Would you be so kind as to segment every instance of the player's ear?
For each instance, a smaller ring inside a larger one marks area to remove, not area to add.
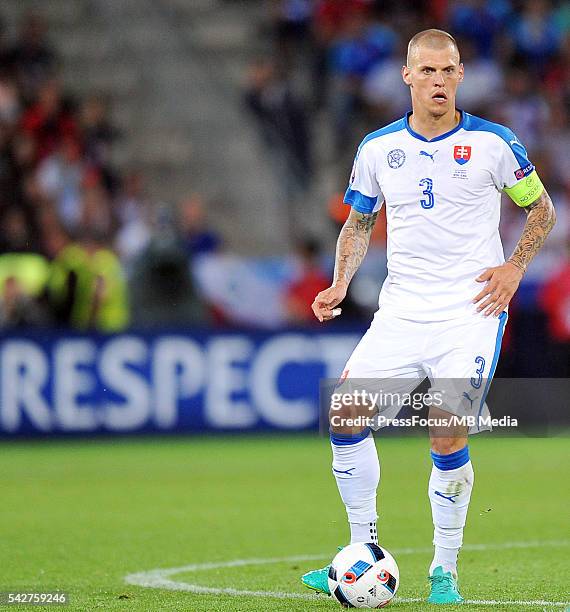
[[[459,75],[458,82],[462,82],[464,78],[464,67],[463,63],[460,63],[459,66]]]
[[[403,66],[401,72],[403,80],[406,85],[411,86],[411,71],[409,67],[407,66]]]

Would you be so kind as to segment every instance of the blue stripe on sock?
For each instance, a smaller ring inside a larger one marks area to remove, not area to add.
[[[431,457],[434,464],[439,470],[446,471],[456,469],[466,464],[470,459],[468,445],[465,446],[465,447],[453,453],[446,455],[441,455],[431,451]]]
[[[330,436],[331,443],[337,446],[353,445],[367,438],[370,433],[370,428],[366,427],[363,431],[357,434],[342,434],[338,433],[334,434],[331,431]]]

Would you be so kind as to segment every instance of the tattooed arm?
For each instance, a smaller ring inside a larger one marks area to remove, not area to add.
[[[322,322],[333,318],[332,310],[345,298],[349,283],[360,265],[366,253],[370,239],[370,235],[378,217],[378,212],[367,214],[361,213],[352,208],[350,214],[342,229],[337,242],[334,275],[331,287],[319,293],[312,304],[313,313]]]
[[[377,219],[379,212],[368,214],[361,213],[352,208],[350,214],[341,231],[337,243],[333,285],[349,285],[350,281],[360,265],[367,251],[371,233]]]
[[[524,209],[528,216],[523,232],[508,262],[516,266],[525,272],[528,265],[542,246],[546,238],[556,222],[556,214],[552,201],[545,189],[539,198],[529,206]]]
[[[531,204],[524,208],[527,218],[522,234],[511,257],[501,266],[488,269],[475,280],[482,282],[487,282],[486,287],[474,298],[473,303],[480,302],[477,311],[484,311],[485,316],[493,315],[498,316],[507,306],[517,289],[527,267],[541,247],[556,221],[556,213],[550,197],[544,189],[541,195]]]

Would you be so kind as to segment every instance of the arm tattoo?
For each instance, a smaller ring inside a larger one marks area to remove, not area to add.
[[[525,209],[528,216],[521,237],[518,242],[513,253],[508,261],[524,271],[541,247],[556,221],[556,214],[551,200],[545,189],[539,198]]]
[[[372,230],[375,224],[379,213],[363,214],[352,209],[350,215],[341,230],[337,243],[334,276],[333,284],[342,283],[349,284],[353,276],[360,265],[366,253],[368,246]]]

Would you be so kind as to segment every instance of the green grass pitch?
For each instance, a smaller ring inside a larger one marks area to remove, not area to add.
[[[64,590],[70,592],[70,605],[54,609],[89,611],[316,611],[341,609],[324,595],[301,599],[221,594],[199,594],[125,584],[126,574],[206,563],[216,564],[239,559],[297,557],[301,559],[181,572],[170,576],[171,581],[208,587],[309,594],[299,583],[300,573],[325,564],[349,535],[344,512],[330,469],[330,450],[327,439],[302,436],[189,438],[33,443],[2,443],[1,454],[0,590]],[[465,599],[563,602],[568,600],[568,438],[514,439],[479,437],[469,442],[475,471],[475,484],[460,564],[460,586]],[[430,561],[431,527],[427,489],[430,462],[427,439],[378,439],[383,478],[379,498],[379,535],[381,544],[393,552],[400,566],[400,597],[410,599],[427,596],[426,572]],[[443,608],[449,610],[513,610],[566,609],[562,607],[511,605],[468,604]],[[434,610],[438,607],[415,602],[394,602],[388,610]],[[46,609],[19,605],[3,608],[16,611]]]

